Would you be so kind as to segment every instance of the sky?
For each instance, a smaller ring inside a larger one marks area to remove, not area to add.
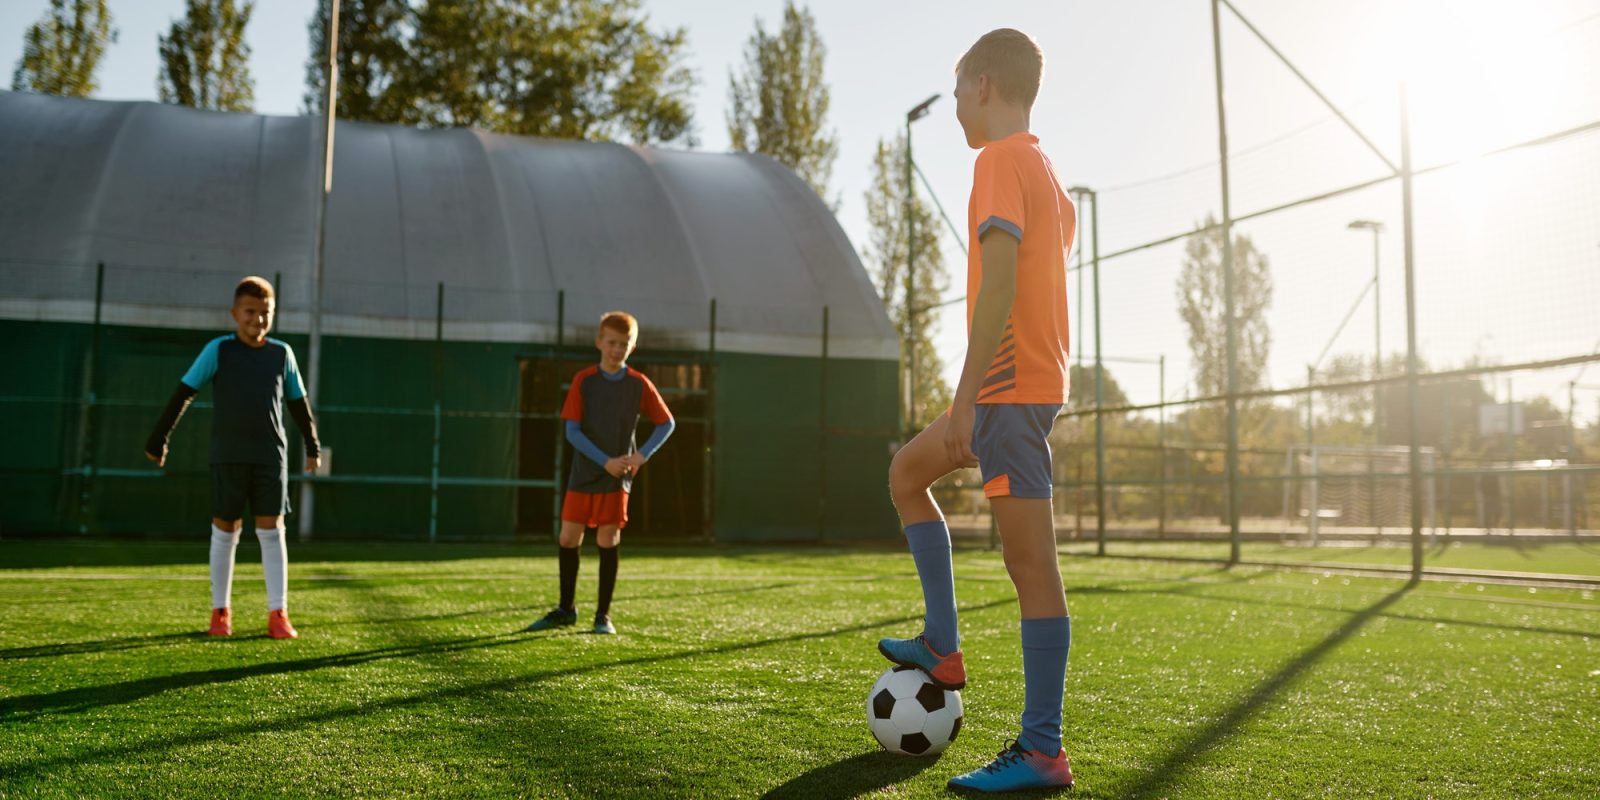
[[[1237,216],[1388,174],[1399,158],[1399,82],[1405,78],[1410,98],[1413,161],[1419,167],[1466,158],[1465,165],[1418,177],[1414,208],[1418,342],[1432,366],[1454,366],[1473,358],[1512,362],[1587,353],[1600,339],[1600,131],[1488,159],[1472,155],[1600,119],[1600,0],[1234,0],[1235,7],[1375,144],[1376,155],[1225,7],[1221,25],[1232,209]],[[1016,27],[1036,37],[1046,55],[1046,73],[1032,123],[1064,183],[1099,189],[1102,254],[1190,229],[1208,214],[1219,214],[1221,194],[1211,4],[1205,0],[1043,1],[989,0],[978,19],[970,3],[813,0],[809,5],[826,46],[831,122],[840,144],[832,181],[841,224],[866,260],[867,225],[863,200],[877,143],[902,129],[905,111],[933,94],[943,96],[913,129],[916,157],[944,208],[963,226],[973,159],[952,113],[953,64],[976,37],[994,27]],[[1398,181],[1239,225],[1268,256],[1274,278],[1270,374],[1274,385],[1300,384],[1319,353],[1370,353],[1379,338],[1386,353],[1398,352],[1405,343],[1402,214]],[[1173,290],[1184,250],[1180,242],[1102,261],[1102,354],[1135,403],[1155,401],[1163,378],[1154,361],[1164,358],[1166,396],[1181,397],[1189,377],[1188,349]],[[729,76],[758,18],[771,30],[781,18],[783,1],[644,0],[652,25],[687,29],[700,149],[727,150],[725,111]],[[313,0],[262,0],[247,31],[258,113],[299,113]],[[120,34],[100,69],[98,98],[155,99],[156,37],[183,11],[183,0],[110,0]],[[16,65],[23,30],[48,8],[48,0],[0,2],[0,65]],[[941,314],[937,339],[949,381],[955,382],[965,342],[960,304]],[[1078,312],[1093,292],[1074,278],[1069,289],[1077,357],[1094,349],[1092,314]],[[1564,395],[1576,368],[1518,375],[1515,393]],[[1358,217],[1385,224],[1378,238],[1379,310],[1363,293],[1375,270],[1372,234],[1345,229]],[[964,284],[964,260],[955,237],[946,235],[942,244],[953,298]],[[1579,391],[1579,417],[1600,412],[1600,389]],[[1600,386],[1600,365],[1580,380]],[[1089,253],[1087,207],[1081,249]]]

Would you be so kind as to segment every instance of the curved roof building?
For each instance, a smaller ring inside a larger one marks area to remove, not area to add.
[[[770,158],[504,136],[466,129],[434,130],[345,122],[337,126],[326,244],[324,331],[337,335],[433,338],[438,282],[445,283],[444,338],[486,341],[553,341],[558,317],[580,332],[611,307],[635,310],[656,346],[705,347],[711,299],[717,300],[718,350],[815,356],[823,306],[830,307],[831,351],[842,357],[896,358],[895,334],[860,260],[830,211],[798,176]],[[105,321],[120,324],[212,328],[234,282],[243,274],[281,275],[282,326],[305,330],[315,243],[321,128],[318,118],[213,112],[146,102],[109,102],[0,91],[0,271],[0,317],[82,321],[92,297],[94,263],[107,263]]]

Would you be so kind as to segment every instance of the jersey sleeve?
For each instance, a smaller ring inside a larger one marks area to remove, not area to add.
[[[208,342],[181,380],[185,385],[197,391],[210,382],[217,372],[219,346],[226,337],[221,337]]]
[[[652,382],[641,373],[636,373],[644,385],[641,393],[640,411],[656,425],[661,425],[672,419],[671,414],[659,392]]]
[[[582,422],[583,418],[582,378],[574,376],[564,401],[561,412],[562,419],[574,422]]]
[[[284,393],[286,399],[293,401],[305,398],[306,392],[294,352],[288,345],[284,343],[285,355]]]
[[[976,234],[980,241],[988,231],[998,229],[1010,234],[1020,242],[1027,226],[1022,178],[1018,166],[1010,153],[998,148],[987,148],[979,155],[975,165],[972,198],[974,217],[978,222]]]

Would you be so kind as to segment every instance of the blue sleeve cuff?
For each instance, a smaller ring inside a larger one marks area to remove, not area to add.
[[[639,451],[642,456],[648,460],[665,442],[675,430],[675,419],[669,417],[664,423],[656,426],[651,435],[641,447]]]
[[[978,226],[977,233],[978,239],[981,240],[985,233],[991,229],[998,229],[1010,234],[1020,242],[1023,234],[1021,228],[1013,222],[997,216],[991,216]]]
[[[583,455],[598,465],[604,466],[610,458],[582,432],[580,424],[569,419],[565,425],[567,440]]]

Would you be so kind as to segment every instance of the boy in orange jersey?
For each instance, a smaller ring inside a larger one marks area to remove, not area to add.
[[[580,549],[586,528],[595,527],[600,559],[598,598],[593,633],[614,635],[617,631],[608,614],[616,579],[621,531],[626,525],[628,496],[632,477],[670,436],[676,424],[652,381],[624,363],[636,345],[638,329],[636,320],[626,312],[614,311],[602,316],[595,344],[601,355],[600,364],[582,369],[573,378],[562,409],[567,438],[579,454],[573,460],[562,508],[562,523],[559,536],[559,605],[527,628],[536,631],[575,624],[577,617],[574,599]],[[635,447],[635,428],[642,412],[656,426],[643,446]]]
[[[922,582],[926,613],[923,633],[911,639],[883,639],[878,648],[891,662],[924,670],[937,686],[958,690],[966,680],[957,627],[948,527],[928,488],[957,467],[979,466],[1002,540],[1005,563],[1019,598],[1025,691],[1020,733],[989,765],[951,779],[950,786],[990,792],[1073,785],[1073,776],[1060,738],[1065,669],[1070,642],[1070,624],[1058,565],[1051,504],[1051,459],[1047,436],[1068,394],[1067,257],[1075,238],[1076,210],[1028,124],[1043,70],[1043,54],[1030,36],[1001,28],[982,36],[958,62],[955,88],[956,114],[971,148],[979,149],[969,210],[968,348],[952,407],[897,452],[890,467],[891,492]]]

